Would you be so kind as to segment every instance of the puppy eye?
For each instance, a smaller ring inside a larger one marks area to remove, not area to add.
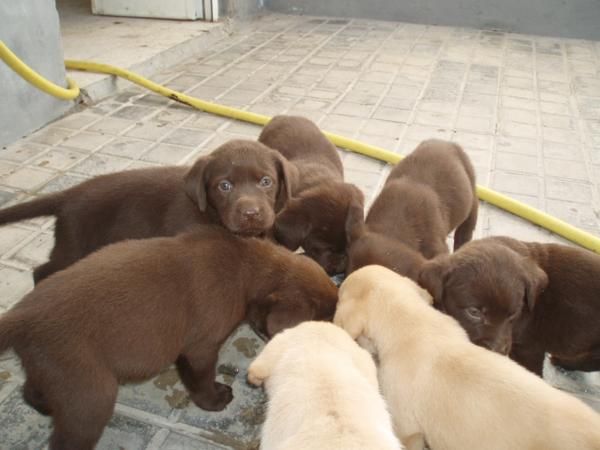
[[[483,319],[483,315],[482,311],[478,308],[474,307],[469,307],[465,309],[465,312],[468,318],[474,322],[481,322]]]
[[[261,187],[271,187],[273,183],[272,179],[268,176],[263,176],[265,177],[262,177],[259,183]]]
[[[219,191],[220,190],[223,192],[228,192],[232,190],[233,188],[233,184],[226,180],[222,181],[218,184]]]

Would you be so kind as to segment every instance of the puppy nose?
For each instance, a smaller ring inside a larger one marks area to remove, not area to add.
[[[245,209],[242,211],[242,215],[246,218],[251,219],[255,218],[260,215],[259,209],[256,207],[253,207]]]

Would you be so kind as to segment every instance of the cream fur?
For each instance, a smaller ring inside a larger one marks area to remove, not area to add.
[[[275,336],[252,363],[248,370],[248,380],[257,386],[264,382],[269,399],[266,419],[262,429],[261,450],[399,450],[403,448],[394,434],[391,420],[384,401],[379,392],[375,365],[369,353],[362,349],[341,329],[330,323],[322,322],[305,322]]]
[[[340,287],[338,307],[334,322],[349,331],[354,338],[366,339],[377,352],[380,363],[379,382],[393,418],[396,433],[409,450],[423,449],[425,441],[434,450],[600,450],[600,415],[575,397],[552,387],[538,377],[507,358],[470,343],[465,332],[455,320],[428,305],[421,289],[412,281],[380,266],[367,266],[351,274]]]

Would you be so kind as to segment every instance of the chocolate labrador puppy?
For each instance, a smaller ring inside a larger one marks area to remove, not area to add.
[[[476,224],[478,209],[474,170],[468,157],[458,144],[440,140],[428,140],[421,143],[415,150],[392,169],[379,195],[371,207],[365,223],[363,208],[352,208],[348,217],[346,234],[349,239],[347,275],[365,265],[379,264],[416,281],[424,260],[449,252],[446,242],[447,235],[455,228],[454,243],[455,250],[471,239]]]
[[[218,226],[196,226],[194,230],[174,237],[124,241],[108,246],[47,278],[13,308],[0,317],[0,354],[12,347],[20,358],[26,374],[23,398],[40,413],[52,415],[54,428],[50,440],[50,449],[93,449],[113,413],[119,383],[145,380],[174,362],[192,401],[199,407],[213,411],[222,410],[232,399],[231,387],[215,382],[215,368],[219,349],[228,336],[252,310],[259,309],[264,315],[264,332],[269,336],[305,320],[332,319],[337,300],[337,289],[321,267],[309,258],[293,253],[264,239],[239,237]]]
[[[0,210],[0,225],[40,216],[56,215],[55,242],[49,261],[33,270],[36,283],[53,273],[66,267],[102,246],[122,240],[174,235],[194,224],[219,223],[235,233],[248,236],[265,234],[272,227],[276,212],[281,209],[291,194],[290,165],[279,153],[257,142],[241,140],[233,140],[223,145],[210,154],[199,158],[192,167],[168,167],[133,170],[95,177],[67,190],[46,195],[31,201]]]
[[[421,284],[432,294],[440,307],[458,320],[474,342],[504,353],[510,353],[511,358],[537,374],[542,375],[544,355],[549,351],[553,363],[569,370],[600,371],[600,329],[598,325],[600,318],[600,256],[590,251],[563,245],[525,242],[506,237],[492,237],[469,243],[454,255],[437,258],[425,264],[420,279]]]
[[[345,253],[346,247],[345,225],[350,205],[364,205],[363,193],[355,186],[343,181],[343,168],[341,160],[335,147],[312,121],[302,117],[281,115],[273,118],[262,131],[258,141],[277,150],[295,166],[296,172],[292,192],[293,197],[277,216],[274,227],[275,238],[283,245],[292,250],[302,247],[306,254],[321,264],[330,275],[345,271],[346,261]]]

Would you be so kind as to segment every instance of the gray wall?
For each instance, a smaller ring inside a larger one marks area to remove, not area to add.
[[[264,0],[219,0],[220,9],[219,13],[221,17],[233,17],[241,19],[250,18],[260,13],[263,9],[263,4]]]
[[[428,24],[482,28],[491,28],[520,33],[577,38],[600,40],[600,0],[265,0],[267,8],[278,12],[401,21]]]
[[[0,0],[0,39],[22,60],[39,73],[59,85],[66,86],[63,56],[60,38],[58,16],[54,0]],[[17,75],[0,60],[0,145],[5,145],[41,127],[64,113],[74,103],[56,99],[38,90]]]

